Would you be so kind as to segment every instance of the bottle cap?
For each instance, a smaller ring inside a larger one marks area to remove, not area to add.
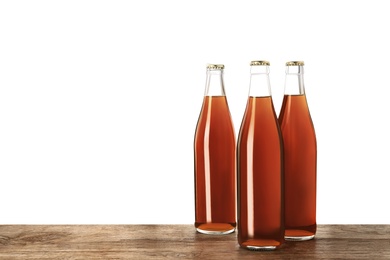
[[[271,62],[262,60],[259,60],[255,61],[251,61],[250,66],[268,66],[271,64],[269,63]]]
[[[302,61],[288,61],[290,62],[286,62],[286,66],[304,66],[304,62]]]
[[[207,64],[207,68],[210,69],[216,70],[220,69],[224,69],[224,65],[222,64]]]

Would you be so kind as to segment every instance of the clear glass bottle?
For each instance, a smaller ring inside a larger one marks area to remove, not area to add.
[[[238,205],[238,242],[241,247],[253,250],[274,250],[284,242],[283,181],[283,146],[281,134],[271,95],[269,75],[269,61],[251,61],[251,68],[250,86],[249,95],[239,134],[237,147]]]
[[[234,128],[225,93],[223,77],[224,65],[218,64],[209,64],[207,68],[205,93],[202,107],[196,128],[194,144],[195,176],[195,227],[198,232],[206,234],[227,234],[235,231],[236,223],[236,142]]]
[[[316,231],[316,171],[317,151],[315,131],[309,110],[305,93],[303,71],[304,61],[291,61],[286,63],[286,71],[284,97],[279,117],[279,121],[283,137],[284,144],[285,198],[285,239],[302,241],[314,238]]]

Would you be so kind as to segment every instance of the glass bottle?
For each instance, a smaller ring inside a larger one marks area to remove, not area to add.
[[[309,240],[315,237],[316,229],[316,161],[317,153],[315,132],[308,106],[305,91],[303,77],[304,61],[292,61],[286,63],[286,71],[284,97],[279,117],[279,121],[283,137],[284,143],[285,199],[285,240]]]
[[[269,75],[269,61],[251,61],[250,89],[246,109],[243,118],[238,138],[237,152],[238,200],[238,242],[241,247],[253,250],[274,250],[284,242],[283,182],[283,146],[281,134],[271,95]]]
[[[208,64],[206,74],[206,82],[205,93],[202,107],[196,128],[194,144],[195,176],[195,227],[198,232],[206,234],[226,234],[235,232],[236,222],[236,142],[234,128],[225,93],[223,77],[224,65],[218,64]]]

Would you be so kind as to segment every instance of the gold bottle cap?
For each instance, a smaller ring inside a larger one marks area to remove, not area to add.
[[[304,62],[302,61],[288,61],[290,62],[286,62],[286,66],[304,66]]]
[[[271,64],[269,63],[271,62],[262,60],[259,60],[255,61],[251,61],[250,66],[268,66]]]
[[[224,65],[222,64],[207,64],[207,68],[210,69],[224,69]]]

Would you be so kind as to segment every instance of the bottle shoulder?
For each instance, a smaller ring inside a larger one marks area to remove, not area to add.
[[[198,120],[196,132],[214,132],[219,133],[217,132],[223,131],[228,132],[234,135],[234,130],[233,123],[229,108],[225,96],[205,96],[200,114]]]
[[[259,139],[266,138],[279,138],[279,133],[280,131],[278,122],[272,102],[271,98],[266,99],[262,98],[249,98],[245,112],[242,121],[239,135],[243,138],[254,138]]]
[[[282,106],[279,115],[279,122],[294,120],[294,121],[303,120],[303,119],[311,121],[311,117],[308,104],[307,101],[306,97],[303,93],[303,95],[285,95],[282,102]]]

